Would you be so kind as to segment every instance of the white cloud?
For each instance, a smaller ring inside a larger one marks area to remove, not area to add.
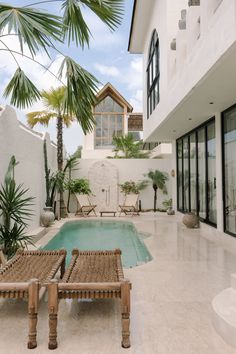
[[[142,67],[142,58],[136,58],[132,60],[129,67],[125,70],[123,75],[121,76],[121,80],[125,83],[126,83],[129,90],[137,90],[142,89],[143,82],[142,81],[143,77],[142,72],[143,65]]]
[[[86,10],[87,11],[83,11],[83,13],[86,23],[91,31],[92,37],[90,40],[90,48],[98,50],[102,50],[106,51],[108,46],[109,47],[116,46],[123,43],[123,37],[116,31],[114,32],[109,29],[95,14],[90,11]]]
[[[138,90],[134,93],[130,99],[130,103],[133,107],[134,108],[134,112],[142,112],[143,110],[143,92],[140,88],[140,90]]]
[[[98,63],[95,63],[94,66],[97,71],[103,75],[115,77],[118,77],[120,74],[120,72],[116,66],[103,65]]]

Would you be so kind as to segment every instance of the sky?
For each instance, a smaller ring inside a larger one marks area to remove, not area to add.
[[[127,50],[129,37],[133,5],[133,0],[125,0],[125,9],[122,24],[112,33],[95,15],[88,11],[84,11],[84,16],[93,36],[90,41],[90,47],[83,50],[73,44],[68,48],[66,45],[57,45],[59,50],[75,59],[79,64],[94,75],[100,81],[99,88],[109,82],[120,92],[133,107],[136,112],[142,112],[142,58],[138,55],[129,54]],[[58,87],[58,82],[48,73],[38,65],[17,55],[17,59],[30,78],[39,89],[48,89],[51,87]],[[12,57],[6,52],[0,50],[0,104],[4,105],[10,103],[3,98],[3,92],[8,82],[13,75],[17,67]],[[77,147],[83,143],[83,136],[81,128],[77,123],[73,123],[72,128],[64,128],[64,142],[67,151],[70,155],[75,151]],[[38,102],[31,107],[23,111],[17,110],[18,119],[26,124],[25,113],[32,111],[36,111],[44,109],[42,102]],[[56,141],[56,121],[52,121],[47,129],[38,125],[33,129],[39,132],[48,131],[53,141]],[[39,7],[55,13],[59,13],[58,1],[54,3],[37,5]],[[50,68],[53,72],[57,73],[62,59],[61,55],[53,54],[54,61]],[[14,1],[5,1],[5,3],[16,6],[22,6],[33,3],[35,0],[16,0]],[[10,48],[15,49],[19,46],[16,37],[5,37],[5,42]],[[47,66],[50,62],[49,58],[43,53],[38,53],[36,59]]]

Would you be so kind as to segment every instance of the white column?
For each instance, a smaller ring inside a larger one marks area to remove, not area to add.
[[[222,167],[222,145],[221,124],[221,115],[218,111],[215,115],[215,119],[216,139],[216,195],[217,217],[217,228],[219,231],[223,231],[223,193],[222,188],[223,184]]]

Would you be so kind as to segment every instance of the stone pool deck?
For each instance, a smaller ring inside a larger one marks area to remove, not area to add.
[[[153,257],[152,261],[144,265],[129,269],[125,269],[125,276],[131,280],[133,286],[131,307],[131,349],[124,349],[120,347],[121,337],[120,309],[117,301],[109,300],[99,300],[92,302],[60,301],[58,328],[58,340],[59,346],[55,353],[110,354],[122,353],[147,354],[234,354],[236,349],[226,344],[216,332],[211,321],[211,301],[220,291],[230,286],[230,274],[236,272],[236,239],[218,232],[213,228],[202,224],[200,229],[190,230],[185,228],[181,221],[181,215],[169,216],[162,213],[150,214],[124,219],[133,221],[139,231],[152,234],[144,240]],[[21,301],[5,300],[0,301],[0,354],[51,353],[47,348],[48,335],[47,302],[42,298],[40,305],[38,328],[38,347],[31,351],[26,349],[28,324],[27,317],[27,304]],[[50,237],[54,232],[52,228],[46,237]],[[60,223],[53,226],[56,230]]]

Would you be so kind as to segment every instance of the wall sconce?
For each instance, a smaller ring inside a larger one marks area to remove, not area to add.
[[[174,177],[175,177],[175,170],[173,168],[171,171],[171,176]]]

